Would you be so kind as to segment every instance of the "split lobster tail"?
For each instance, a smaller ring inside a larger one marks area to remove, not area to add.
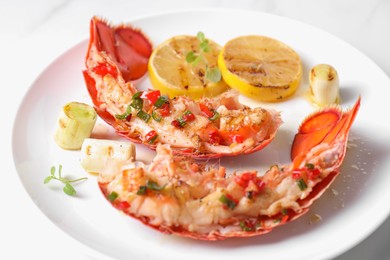
[[[315,146],[321,143],[327,143],[329,144],[333,142],[337,139],[347,139],[349,131],[359,109],[361,98],[359,97],[354,106],[350,111],[343,113],[339,106],[333,106],[325,108],[310,115],[302,122],[294,139],[291,151],[291,159],[294,161],[297,157],[302,156]],[[344,157],[341,158],[341,162],[342,160]]]
[[[282,121],[279,112],[270,109],[256,108],[252,109],[240,103],[238,98],[239,92],[232,90],[228,91],[217,97],[194,100],[185,96],[178,96],[172,99],[157,90],[139,91],[132,82],[144,75],[147,71],[148,60],[152,52],[152,45],[146,36],[139,30],[129,25],[112,26],[102,19],[93,16],[90,25],[90,41],[86,57],[86,68],[83,72],[86,85],[96,111],[101,118],[113,127],[118,134],[136,143],[141,143],[153,149],[159,144],[170,144],[175,154],[188,155],[201,159],[218,158],[222,156],[230,156],[253,153],[267,146],[273,139]]]
[[[200,240],[220,240],[233,237],[248,237],[260,235],[270,232],[274,228],[292,221],[306,213],[311,205],[323,194],[340,172],[340,167],[345,155],[349,131],[360,106],[360,97],[351,110],[344,112],[338,107],[330,107],[316,112],[303,121],[295,138],[293,146],[293,162],[285,165],[273,165],[265,174],[259,174],[253,170],[247,170],[226,174],[224,166],[210,167],[195,162],[190,158],[175,156],[168,145],[157,145],[157,155],[149,167],[124,166],[121,171],[107,171],[99,175],[99,185],[104,195],[109,198],[115,193],[115,200],[109,200],[115,208],[153,228],[162,232]]]

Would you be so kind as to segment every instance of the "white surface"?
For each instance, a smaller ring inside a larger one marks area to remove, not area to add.
[[[324,1],[291,1],[209,1],[166,1],[162,2],[152,1],[144,1],[130,4],[126,1],[116,1],[114,5],[111,1],[26,1],[2,1],[0,7],[2,60],[0,69],[2,78],[3,101],[1,105],[2,124],[1,139],[2,148],[1,157],[2,163],[5,167],[3,173],[5,177],[1,191],[2,212],[0,226],[2,241],[6,241],[0,253],[0,259],[12,255],[12,259],[31,258],[49,259],[54,256],[58,259],[92,259],[92,252],[80,245],[52,224],[34,205],[22,186],[12,163],[11,146],[11,130],[16,110],[28,88],[47,65],[63,52],[88,36],[88,23],[91,16],[96,14],[101,15],[115,22],[131,20],[135,17],[153,13],[159,10],[163,11],[185,9],[193,7],[215,7],[219,6],[262,11],[290,17],[322,28],[344,39],[365,53],[390,75],[390,61],[388,48],[390,41],[390,32],[387,26],[389,24],[390,2],[384,0],[380,1]],[[390,259],[390,252],[387,246],[390,239],[390,220],[388,220],[373,234],[356,247],[342,255],[337,259]],[[388,207],[388,195],[375,206]],[[378,120],[378,126],[388,127],[388,122]],[[383,132],[379,131],[375,139],[385,138]],[[369,114],[373,116],[377,113],[369,108]],[[27,148],[40,150],[40,146]],[[379,151],[388,156],[389,151]],[[364,212],[354,218],[364,217]],[[377,110],[378,114],[383,116],[383,111]],[[352,238],[355,233],[349,230]],[[389,86],[381,86],[388,90]],[[54,99],[57,93],[53,93]],[[38,176],[45,174],[40,172]]]

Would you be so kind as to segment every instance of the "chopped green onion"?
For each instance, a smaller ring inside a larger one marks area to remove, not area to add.
[[[158,182],[148,180],[145,186],[140,186],[140,187],[136,194],[139,195],[145,195],[148,189],[156,191],[160,191],[164,189],[166,185],[160,186],[156,183]]]
[[[131,104],[129,105],[132,107],[136,109],[141,110],[143,106],[143,100],[140,98],[136,98],[134,99],[133,97],[133,100]]]
[[[154,104],[154,107],[161,108],[164,104],[168,102],[169,98],[167,96],[163,95],[161,96],[160,96]]]
[[[239,226],[240,224],[240,228],[244,231],[251,232],[249,231],[254,231],[254,228],[253,227],[249,227],[244,221],[240,221]]]
[[[118,195],[118,193],[117,193],[114,191],[110,193],[107,197],[108,200],[112,202],[113,201],[116,199],[117,199]]]
[[[149,144],[153,144],[156,140],[158,137],[157,133],[156,135],[151,138],[148,142]]]
[[[149,189],[157,191],[160,191],[164,189],[166,185],[160,186],[156,183],[158,182],[148,180],[146,186]]]
[[[219,119],[220,118],[220,114],[216,111],[214,109],[214,113],[213,116],[209,118],[210,121],[214,121]]]
[[[227,207],[231,209],[233,209],[237,206],[236,202],[235,202],[231,199],[225,195],[222,195],[219,199],[220,203],[221,202]]]
[[[139,195],[145,195],[147,190],[147,187],[145,186],[140,186],[140,187],[136,194]]]
[[[152,117],[155,121],[160,122],[161,122],[162,118],[162,117],[157,111],[153,110],[152,113]]]
[[[284,208],[281,210],[282,215],[287,215],[288,214],[288,210]]]
[[[307,184],[305,182],[301,177],[298,181],[297,179],[297,184],[301,191],[305,190],[307,188]]]
[[[140,91],[136,93],[132,96],[133,101],[135,99],[136,99],[140,98],[143,93],[144,92]]]
[[[121,114],[117,114],[114,116],[118,119],[121,119],[122,120],[127,118],[131,113],[131,105],[128,105],[126,110],[125,113]]]
[[[149,114],[142,110],[141,110],[137,113],[137,117],[145,121],[146,122],[148,122],[151,117]]]
[[[307,163],[306,165],[306,169],[307,168],[311,170],[315,168],[313,164],[309,163]]]

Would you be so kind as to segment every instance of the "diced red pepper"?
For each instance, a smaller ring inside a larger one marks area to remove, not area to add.
[[[214,114],[214,112],[209,109],[211,108],[208,108],[205,104],[201,103],[199,105],[202,115],[203,115],[208,118],[211,118]]]
[[[262,180],[262,178],[257,176],[256,173],[252,172],[254,173],[244,173],[237,176],[235,178],[236,183],[245,189],[247,188],[250,182],[251,182],[256,185],[257,189],[257,191],[251,191],[256,193],[253,195],[255,195],[259,192],[264,189],[265,185],[265,184]]]
[[[300,169],[295,169],[297,170],[293,170],[292,174],[292,178],[296,180],[301,178],[301,176],[302,170]]]
[[[103,63],[99,63],[97,66],[93,67],[92,71],[97,74],[103,76],[104,76],[108,74],[112,75],[114,77],[118,76],[117,75],[117,71],[116,67],[113,66],[109,64]]]
[[[318,177],[321,173],[321,171],[319,169],[315,168],[308,171],[308,176],[310,180],[313,180]]]
[[[321,173],[321,171],[317,168],[312,168],[304,167],[302,168],[301,168],[293,170],[292,174],[292,178],[296,180],[300,179],[301,178],[307,179],[308,178],[311,180],[313,180],[318,177]]]
[[[195,120],[195,115],[189,111],[187,111],[182,117],[182,118],[185,122],[189,122]]]
[[[150,143],[154,143],[154,142],[158,135],[156,131],[154,130],[152,130],[146,134],[145,137],[146,141]]]
[[[214,145],[219,145],[221,143],[222,139],[218,131],[219,130],[213,130],[209,132],[209,142]]]
[[[149,91],[146,95],[145,93],[145,97],[149,100],[152,105],[154,104],[161,95],[161,94],[160,90],[156,90],[154,91]]]
[[[244,137],[242,135],[238,134],[230,134],[229,137],[229,141],[233,143],[242,143],[244,141]]]
[[[177,128],[182,128],[183,127],[179,121],[178,120],[174,120],[171,122],[171,126],[172,125]]]
[[[164,103],[166,104],[162,105],[163,106],[159,109],[160,115],[164,117],[169,116],[170,112],[170,107],[169,103]]]
[[[125,201],[121,201],[117,203],[116,206],[119,210],[125,210],[129,208],[130,206],[131,205],[127,202]]]

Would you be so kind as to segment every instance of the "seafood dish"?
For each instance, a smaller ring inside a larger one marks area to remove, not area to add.
[[[140,31],[130,26],[111,26],[103,20],[95,17],[91,20],[90,31],[90,40],[86,60],[86,68],[83,72],[88,90],[98,115],[115,129],[117,133],[134,142],[144,144],[155,150],[158,144],[169,144],[175,154],[188,155],[198,158],[218,158],[222,156],[232,156],[240,154],[248,154],[260,150],[266,146],[273,140],[278,129],[282,122],[279,112],[271,109],[259,108],[250,108],[240,103],[238,99],[238,91],[230,90],[212,98],[206,98],[195,100],[185,96],[179,96],[172,98],[162,95],[159,90],[138,91],[133,81],[144,75],[147,71],[147,63],[152,51],[152,46],[147,37]]]
[[[280,113],[272,109],[251,108],[239,102],[237,90],[229,90],[217,96],[195,100],[185,96],[170,98],[156,90],[138,91],[134,82],[147,72],[148,59],[153,49],[149,40],[142,32],[129,25],[112,26],[102,19],[93,17],[90,26],[90,40],[83,75],[97,114],[120,135],[136,143],[141,143],[155,150],[157,154],[149,166],[139,161],[108,162],[98,174],[98,184],[106,199],[118,210],[161,232],[202,240],[220,240],[233,237],[249,237],[268,233],[276,227],[294,220],[306,213],[315,200],[321,196],[339,174],[346,151],[349,132],[360,107],[360,96],[351,109],[344,111],[337,105],[327,106],[312,113],[301,124],[291,146],[291,163],[284,165],[273,165],[264,174],[252,169],[229,172],[222,165],[212,166],[196,159],[208,159],[252,153],[266,147],[274,138],[282,122]]]
[[[272,166],[264,175],[260,175],[254,170],[238,172],[228,175],[223,166],[215,168],[194,162],[191,157],[174,156],[168,144],[158,146],[156,156],[149,168],[137,163],[108,167],[99,175],[98,180],[102,192],[115,208],[160,231],[203,240],[216,240],[231,237],[245,237],[259,235],[269,232],[275,227],[294,220],[308,211],[310,206],[329,186],[339,173],[339,169],[345,155],[349,131],[360,105],[359,99],[352,110],[344,113],[338,108],[325,109],[310,116],[302,123],[295,137],[291,152],[292,163],[288,165]]]

